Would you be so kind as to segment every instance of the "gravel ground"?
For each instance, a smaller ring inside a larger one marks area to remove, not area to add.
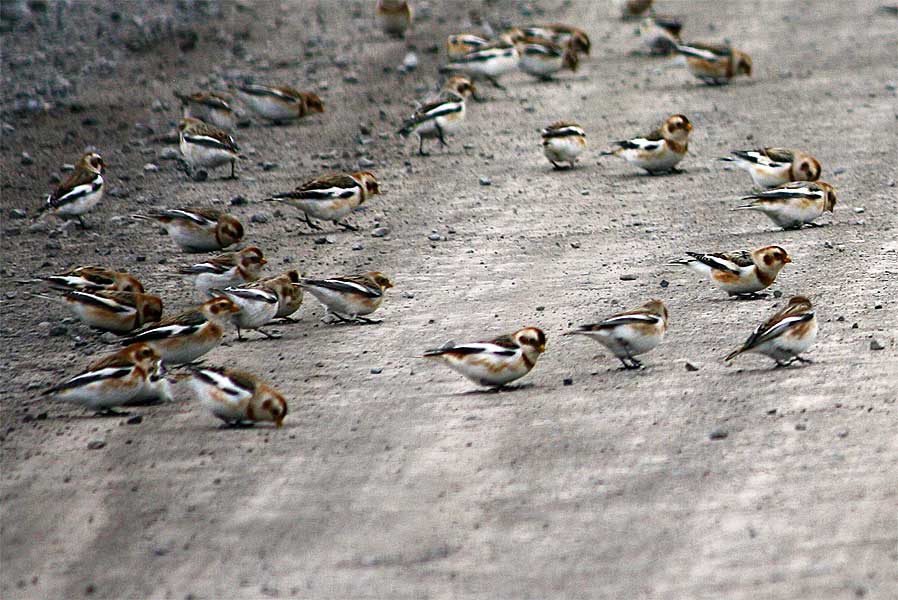
[[[633,24],[611,18],[609,4],[586,1],[419,3],[419,23],[407,44],[370,32],[372,2],[215,3],[209,16],[137,52],[110,41],[113,64],[67,74],[73,93],[47,100],[50,111],[10,111],[17,98],[4,96],[2,171],[2,432],[0,594],[5,598],[789,598],[896,598],[898,287],[895,19],[877,12],[878,1],[658,2],[660,11],[685,17],[687,39],[728,39],[753,55],[757,77],[720,88],[703,87],[667,59],[634,56]],[[316,277],[377,268],[395,279],[376,326],[337,327],[320,324],[322,308],[309,298],[298,324],[280,327],[281,341],[228,342],[208,355],[209,364],[234,364],[266,377],[287,395],[292,407],[284,429],[220,430],[179,385],[175,403],[135,409],[143,422],[99,418],[37,394],[110,348],[100,337],[29,295],[32,276],[92,262],[127,268],[176,311],[197,299],[174,271],[198,258],[177,253],[167,238],[126,216],[159,205],[227,206],[249,226],[247,240],[264,248],[272,271],[297,267]],[[470,9],[495,22],[564,21],[581,24],[593,38],[593,55],[580,72],[543,84],[514,74],[506,91],[484,88],[488,102],[470,104],[466,129],[428,159],[392,133],[417,100],[435,89],[439,40],[464,27]],[[241,179],[192,182],[162,152],[178,112],[172,93],[247,76],[320,92],[328,111],[294,126],[240,128]],[[772,290],[812,297],[822,324],[811,367],[772,371],[768,360],[748,355],[729,368],[720,360],[785,298],[733,303],[689,273],[664,264],[684,252],[750,248],[776,243],[794,255]],[[749,178],[712,160],[733,148],[784,144],[809,149],[824,163],[824,179],[838,187],[839,206],[823,228],[781,232],[762,217],[727,211],[751,188]],[[525,324],[545,328],[550,346],[522,390],[499,394],[478,393],[455,373],[415,358],[425,347],[508,332]],[[385,192],[352,218],[363,231],[310,234],[293,211],[260,200],[328,170],[354,168],[371,160]],[[640,372],[622,372],[597,344],[559,336],[565,329],[655,297],[671,307],[671,331]],[[109,192],[85,231],[31,220],[55,173],[93,145],[109,165]],[[650,178],[599,152],[613,140],[642,132],[675,111],[686,113],[696,126],[683,174]],[[52,60],[25,64],[24,55],[58,55],[66,38],[20,24],[4,37],[4,68],[14,63],[29,82],[57,76]],[[576,119],[588,132],[591,149],[573,172],[553,172],[537,146],[539,129],[557,119]],[[72,18],[86,27],[132,5],[95,3]],[[397,70],[411,49],[420,61],[414,73]],[[174,43],[189,31],[198,33],[195,49]]]

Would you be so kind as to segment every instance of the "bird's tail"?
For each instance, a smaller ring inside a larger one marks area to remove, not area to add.
[[[758,210],[759,207],[753,204],[748,204],[744,205],[741,205],[730,209],[731,211],[746,210]]]
[[[724,359],[724,361],[728,362],[732,360],[737,356],[743,352],[743,348],[741,348],[734,351],[727,355]]]

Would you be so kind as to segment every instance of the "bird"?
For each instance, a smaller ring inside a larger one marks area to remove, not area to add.
[[[764,188],[771,188],[795,181],[818,181],[822,170],[820,161],[804,151],[794,149],[770,147],[752,150],[739,150],[731,152],[732,156],[720,158],[720,161],[733,163],[737,167],[748,172],[755,185]]]
[[[744,352],[756,352],[772,358],[776,363],[776,367],[788,366],[796,361],[803,363],[814,362],[800,356],[815,342],[818,331],[818,322],[810,300],[806,297],[798,295],[791,298],[786,306],[756,328],[749,338],[736,350],[726,356],[724,360],[728,362]]]
[[[681,43],[680,35],[683,25],[679,19],[672,17],[655,16],[647,17],[640,22],[638,30],[642,43],[652,55],[668,55],[676,52],[676,46]]]
[[[274,318],[280,318],[289,322],[295,321],[289,317],[299,309],[303,301],[303,288],[299,285],[301,276],[297,270],[289,270],[277,276],[257,281],[245,286],[250,288],[270,290],[278,295],[278,308]]]
[[[744,197],[741,200],[753,199],[752,203],[734,208],[733,210],[750,210],[763,213],[778,226],[784,229],[800,229],[805,225],[820,226],[812,222],[826,211],[833,212],[837,199],[833,185],[820,181],[815,182],[797,181]]]
[[[481,386],[498,389],[524,376],[532,370],[541,354],[545,351],[547,339],[545,333],[537,327],[525,327],[511,334],[503,335],[489,341],[460,344],[456,345],[450,342],[440,348],[426,351],[422,358],[437,358],[454,370]]]
[[[236,163],[239,158],[239,149],[233,138],[224,130],[191,117],[184,117],[179,124],[180,148],[181,152],[192,173],[199,169],[211,169],[230,163],[231,167],[231,173],[230,178],[236,179]]]
[[[247,84],[236,87],[236,92],[241,101],[257,115],[275,123],[282,123],[302,118],[308,115],[325,112],[323,103],[319,96],[311,92],[303,92],[287,86],[271,86],[255,84]]]
[[[325,319],[328,315],[333,315],[338,322],[349,323],[353,322],[369,324],[374,324],[382,322],[365,317],[378,309],[383,301],[385,290],[394,286],[388,277],[379,272],[368,272],[354,276],[323,279],[315,279],[301,278],[299,285],[317,299],[326,309]]]
[[[455,76],[451,78],[444,87],[444,91],[437,100],[425,104],[417,109],[411,117],[404,122],[398,133],[405,138],[415,132],[419,138],[419,154],[423,156],[427,155],[423,148],[425,138],[437,138],[442,146],[448,145],[444,136],[457,130],[464,121],[466,112],[465,100],[470,95],[476,94],[476,88],[467,78]]]
[[[653,0],[615,0],[615,3],[623,19],[629,19],[639,17],[652,9]]]
[[[230,322],[230,317],[240,310],[235,304],[226,298],[214,297],[200,305],[144,328],[125,340],[124,344],[145,343],[157,352],[165,363],[175,365],[190,363],[214,348],[222,341],[223,327]]]
[[[546,157],[556,170],[563,168],[559,163],[568,162],[568,168],[573,168],[576,161],[579,156],[587,146],[586,135],[583,129],[576,122],[557,121],[541,131],[541,143]]]
[[[621,361],[624,369],[637,369],[643,367],[642,362],[634,358],[655,348],[664,338],[668,325],[668,309],[661,300],[652,300],[636,309],[618,313],[597,323],[581,325],[576,329],[565,333],[564,335],[581,335],[589,337],[600,343],[607,348]]]
[[[273,422],[276,428],[280,428],[288,411],[288,405],[283,395],[272,387],[251,374],[234,368],[211,367],[192,368],[189,384],[201,406],[223,421],[225,427],[247,426],[259,422]]]
[[[601,153],[605,155],[614,155],[622,157],[629,163],[645,170],[651,174],[674,171],[677,164],[681,161],[688,151],[688,139],[693,127],[688,118],[680,113],[667,118],[661,127],[644,136],[622,141],[614,142],[618,149]]]
[[[410,2],[406,0],[377,0],[375,11],[376,17],[383,31],[388,35],[396,37],[404,37],[407,32],[411,27],[413,22],[414,12]]]
[[[236,327],[239,341],[243,341],[242,330],[247,329],[255,330],[272,340],[278,337],[261,329],[275,318],[279,307],[279,298],[277,293],[268,289],[243,287],[229,287],[221,289],[215,288],[209,291],[217,296],[225,297],[235,304],[240,310],[232,316],[232,322]]]
[[[147,215],[137,214],[131,216],[136,219],[150,221],[161,224],[178,247],[186,252],[204,252],[220,250],[237,243],[244,238],[244,228],[241,222],[231,215],[210,209],[184,208],[164,209],[151,212]]]
[[[519,52],[515,45],[504,42],[495,42],[464,55],[441,67],[440,72],[461,72],[475,79],[481,78],[485,79],[498,89],[505,89],[498,81],[499,77],[512,71],[517,68],[520,57]]]
[[[165,372],[159,354],[146,344],[134,343],[93,363],[83,372],[43,392],[41,396],[54,396],[58,399],[78,404],[102,414],[113,415],[122,415],[113,409],[119,406],[154,399],[171,400],[170,387],[164,376]]]
[[[478,50],[491,44],[490,40],[479,35],[463,33],[464,34],[454,34],[448,36],[445,45],[447,56],[450,60],[457,60],[469,53]]]
[[[752,58],[744,52],[734,49],[728,45],[722,45],[693,43],[691,44],[676,44],[676,51],[686,57],[687,67],[692,74],[704,83],[711,85],[721,85],[729,83],[732,78],[741,75],[752,76]]]
[[[213,288],[219,288],[248,283],[259,279],[262,268],[267,262],[261,249],[255,246],[250,246],[239,251],[224,253],[212,258],[205,262],[182,268],[179,274],[195,276],[194,282],[197,289],[202,293],[207,294]]]
[[[182,116],[198,119],[227,131],[232,130],[236,127],[237,116],[224,96],[214,93],[199,92],[190,94],[185,94],[175,91],[174,95],[182,102]]]
[[[312,221],[310,217],[331,221],[336,225],[347,230],[357,231],[359,227],[340,221],[366,201],[369,197],[380,193],[379,182],[372,173],[365,171],[351,173],[335,173],[324,175],[308,181],[298,186],[292,191],[276,194],[266,199],[285,202],[304,213],[305,221],[311,229],[320,231],[321,227]]]
[[[157,296],[138,292],[106,291],[78,291],[72,290],[59,297],[42,294],[33,295],[64,305],[77,317],[89,327],[120,334],[126,334],[147,324],[157,322],[162,318],[163,308],[162,300]]]
[[[518,67],[523,71],[539,79],[546,80],[552,79],[553,75],[564,69],[568,69],[575,72],[579,65],[579,54],[574,50],[570,41],[563,46],[545,38],[525,37],[516,42],[520,57]]]
[[[92,266],[80,266],[58,275],[43,276],[40,278],[54,289],[72,291],[117,291],[137,293],[145,292],[143,285],[138,279],[126,272],[117,271],[106,267]]]
[[[759,298],[764,296],[756,293],[772,285],[783,266],[793,261],[786,250],[778,246],[767,246],[751,251],[741,251],[721,253],[703,253],[685,252],[692,258],[675,261],[671,264],[685,265],[702,274],[709,276],[712,283],[732,296],[744,298]]]
[[[526,26],[515,30],[520,32],[519,37],[530,37],[547,39],[559,45],[564,46],[570,43],[572,50],[578,53],[582,53],[588,56],[591,50],[591,42],[589,37],[584,30],[573,26],[555,23],[556,24]]]
[[[86,228],[83,216],[100,202],[104,194],[105,186],[103,175],[106,169],[105,161],[97,152],[88,152],[82,156],[76,164],[74,170],[47,198],[39,213],[46,212],[64,218],[73,217],[77,219],[82,228]]]

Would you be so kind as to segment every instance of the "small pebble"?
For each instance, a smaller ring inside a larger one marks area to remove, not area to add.
[[[570,245],[573,249],[580,249],[581,247],[581,243],[579,242],[571,242]]]
[[[442,236],[436,233],[432,233],[428,235],[428,239],[431,241],[440,241],[443,239]]]
[[[699,370],[699,367],[690,362],[687,361],[685,364],[685,369],[690,372],[694,372]]]
[[[267,172],[270,171],[275,170],[280,168],[280,165],[278,163],[270,162],[264,162],[262,165],[262,169]]]
[[[193,173],[191,177],[193,181],[198,182],[205,182],[208,178],[208,172],[204,170],[198,170]]]
[[[135,415],[130,417],[126,420],[126,424],[130,425],[134,425],[142,423],[143,419],[143,415]]]
[[[662,279],[660,282],[660,287],[662,288],[666,288],[670,285],[669,281]]]
[[[384,237],[390,233],[390,229],[386,227],[380,227],[373,229],[370,236],[380,238]]]
[[[359,251],[364,249],[364,246],[359,242],[357,242],[352,245],[351,249],[354,251]]]
[[[160,151],[159,158],[162,160],[175,160],[179,159],[181,155],[178,149],[170,147],[167,147]]]
[[[729,434],[727,430],[722,428],[718,428],[713,430],[709,434],[709,439],[714,440],[718,440],[727,438]]]
[[[145,173],[150,172],[157,172],[160,170],[159,166],[153,163],[147,163],[143,166],[143,170]]]
[[[383,372],[383,368],[377,367],[373,368],[371,368],[370,371],[371,374],[380,374]]]
[[[27,218],[28,214],[26,210],[20,209],[12,209],[9,214],[11,219],[22,219]]]
[[[93,440],[87,443],[87,449],[92,450],[102,449],[106,446],[106,442],[102,440]]]
[[[832,170],[834,175],[838,175],[842,174],[846,172],[846,168],[842,167],[838,167]]]
[[[637,275],[633,274],[624,274],[619,277],[620,280],[625,281],[633,281],[637,279]]]
[[[488,177],[480,177],[479,180],[479,184],[482,186],[488,186],[492,185],[492,180]]]
[[[377,164],[372,160],[366,157],[363,157],[358,160],[358,166],[363,169],[372,168]]]
[[[62,336],[67,334],[68,330],[64,325],[57,324],[53,326],[49,329],[48,334],[51,337],[55,337]]]
[[[242,195],[232,197],[229,203],[232,206],[243,206],[248,204],[248,200]]]
[[[855,214],[861,214],[865,212],[865,208],[863,207],[855,207],[853,210]]]
[[[870,350],[873,351],[877,351],[884,350],[885,348],[878,340],[874,339],[870,341]]]
[[[26,152],[22,152],[20,156],[20,163],[25,166],[31,165],[34,161],[31,155]]]
[[[847,430],[839,430],[836,435],[840,438],[844,438],[848,437],[849,433]]]
[[[573,378],[569,377],[563,379],[563,385],[565,386],[569,386],[573,384]]]
[[[803,431],[807,430],[807,425],[804,423],[799,423],[795,424],[794,429],[797,431]]]
[[[265,213],[254,213],[250,218],[250,222],[258,224],[264,224],[269,222],[269,216]]]
[[[781,298],[783,294],[782,291],[778,290],[777,290],[773,292],[773,297],[776,298]]]

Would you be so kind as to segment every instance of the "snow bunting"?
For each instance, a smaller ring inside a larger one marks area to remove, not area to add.
[[[753,150],[732,151],[732,156],[718,159],[724,162],[730,162],[749,173],[755,185],[766,188],[776,187],[794,181],[815,181],[819,179],[822,170],[820,162],[812,156],[802,151],[788,148],[765,148]]]
[[[583,335],[591,338],[608,348],[622,363],[625,369],[634,369],[642,367],[642,363],[634,357],[645,353],[655,348],[663,339],[667,329],[668,310],[661,300],[652,300],[637,309],[618,313],[598,323],[582,325],[577,329],[565,333],[565,335]]]
[[[203,252],[221,250],[240,241],[244,235],[244,227],[234,216],[209,209],[162,209],[146,215],[135,214],[133,218],[157,222],[163,226],[176,245],[186,252]]]
[[[302,278],[299,285],[317,299],[326,309],[325,317],[332,315],[340,322],[359,322],[369,324],[375,324],[381,322],[362,316],[373,313],[382,304],[385,290],[393,287],[392,281],[380,272],[368,272],[352,277],[338,277],[321,280]]]
[[[210,169],[230,163],[231,167],[231,178],[236,178],[236,163],[239,157],[239,150],[233,138],[221,129],[194,118],[187,117],[182,119],[179,126],[180,138],[180,150],[191,171],[198,169]]]
[[[620,12],[621,18],[626,19],[639,17],[643,15],[652,8],[653,0],[615,0],[615,4]]]
[[[298,91],[290,87],[282,86],[271,86],[252,84],[236,87],[237,94],[240,98],[253,112],[266,119],[276,123],[280,123],[301,118],[314,113],[324,113],[324,107],[320,98],[315,93]]]
[[[87,291],[117,291],[137,293],[144,293],[144,288],[140,281],[128,273],[116,271],[108,268],[95,266],[80,266],[59,275],[43,276],[42,279],[55,289],[64,290]]]
[[[572,26],[557,23],[546,25],[536,25],[524,27],[517,30],[521,32],[521,37],[541,38],[549,40],[563,47],[570,43],[571,49],[577,53],[581,52],[588,56],[590,54],[591,44],[589,37],[583,30]]]
[[[291,205],[304,213],[306,223],[314,230],[321,230],[319,226],[312,221],[310,217],[331,221],[336,225],[348,230],[357,231],[357,227],[340,220],[365,202],[369,197],[380,193],[379,183],[372,173],[363,171],[349,174],[345,173],[337,173],[322,176],[303,183],[292,191],[274,195],[266,200],[278,200]]]
[[[80,404],[93,410],[115,415],[113,408],[134,402],[158,398],[165,399],[171,398],[168,384],[164,377],[164,372],[159,354],[146,344],[136,343],[125,348],[92,364],[86,371],[42,393],[45,396],[52,395],[61,400]]]
[[[676,261],[671,264],[680,264],[688,266],[694,270],[710,277],[712,283],[727,292],[730,296],[759,297],[758,292],[770,286],[784,266],[793,261],[786,251],[778,246],[766,246],[750,252],[744,251],[705,254],[690,252],[685,253],[693,258]]]
[[[585,132],[579,125],[573,122],[560,121],[550,125],[541,132],[543,149],[546,157],[556,170],[563,168],[557,163],[568,162],[569,168],[573,168],[575,162],[587,145]]]
[[[427,153],[423,149],[424,138],[437,138],[442,146],[447,146],[445,136],[455,131],[460,127],[464,120],[466,112],[465,99],[470,95],[476,94],[476,87],[467,79],[463,77],[452,77],[447,83],[439,99],[425,104],[417,109],[413,115],[405,121],[398,133],[405,138],[414,132],[419,138],[419,154],[426,157]]]
[[[376,17],[383,31],[388,35],[402,38],[411,27],[413,20],[413,10],[410,3],[406,0],[377,0],[375,11]]]
[[[697,78],[708,85],[720,85],[728,83],[734,77],[743,74],[750,77],[752,73],[752,60],[748,54],[724,45],[696,44],[677,44],[676,51],[686,56],[688,70]]]
[[[231,300],[240,310],[232,316],[232,323],[237,327],[238,340],[243,341],[242,330],[247,329],[255,330],[272,340],[275,336],[261,329],[275,318],[279,307],[279,298],[277,294],[269,289],[242,287],[230,287],[222,289],[211,289],[211,293]]]
[[[490,40],[474,34],[455,34],[447,37],[446,44],[445,44],[447,56],[450,60],[457,60],[469,53],[480,49],[490,45]]]
[[[180,270],[181,275],[195,275],[195,285],[200,292],[207,294],[213,288],[220,288],[245,284],[259,279],[262,268],[267,262],[259,248],[254,246],[250,246],[239,251],[221,254],[203,263],[193,265]]]
[[[236,126],[236,115],[224,97],[218,94],[201,92],[190,94],[182,94],[178,92],[173,93],[182,103],[183,117],[191,117],[211,124],[225,130],[233,130]]]
[[[521,70],[539,79],[548,80],[564,68],[575,72],[579,65],[579,57],[577,51],[573,49],[569,41],[563,46],[544,38],[524,37],[516,42],[520,57],[518,65]]]
[[[442,348],[426,351],[423,358],[438,358],[451,368],[479,385],[494,388],[500,388],[524,376],[532,370],[541,354],[545,351],[547,337],[541,329],[534,327],[526,327],[508,335],[504,335],[489,341],[455,345],[449,344]]]
[[[288,410],[287,402],[282,394],[253,375],[239,370],[219,367],[191,368],[192,373],[189,382],[193,392],[201,405],[228,426],[237,426],[267,421],[273,422],[277,428],[281,427]]]
[[[189,363],[215,348],[222,340],[224,326],[230,322],[230,317],[240,310],[235,304],[226,298],[215,297],[198,306],[143,329],[124,343],[145,343],[154,349],[166,363],[175,365]]]
[[[669,116],[661,127],[644,136],[613,143],[619,147],[615,150],[601,153],[605,155],[616,155],[621,157],[631,164],[645,170],[651,174],[673,171],[675,167],[687,153],[689,135],[693,128],[688,118],[680,114]]]
[[[96,206],[102,199],[105,187],[103,176],[105,169],[105,164],[101,156],[93,151],[83,155],[75,166],[74,170],[65,181],[58,186],[48,197],[39,212],[47,212],[64,218],[69,217],[77,218],[81,226],[85,227],[83,215]]]
[[[517,67],[520,57],[518,49],[513,45],[502,42],[491,44],[468,53],[440,68],[441,72],[462,72],[476,79],[481,78],[485,79],[498,89],[505,89],[498,81],[498,77],[512,71]]]
[[[90,327],[123,335],[149,323],[160,321],[162,316],[163,306],[161,298],[150,294],[114,291],[70,291],[60,297],[38,294],[36,296],[64,305],[77,317]]]
[[[799,357],[815,342],[818,330],[818,322],[811,303],[805,296],[795,296],[790,299],[788,305],[758,327],[754,331],[741,347],[728,355],[724,361],[730,361],[743,352],[755,352],[763,354],[773,359],[778,367],[787,366],[796,361],[808,363],[813,361]]]
[[[300,285],[300,273],[293,269],[280,275],[255,282],[246,287],[257,289],[267,289],[278,295],[278,308],[274,318],[281,318],[291,322],[290,316],[299,309],[303,301],[303,291]]]
[[[806,225],[817,225],[812,222],[826,211],[833,212],[837,200],[834,188],[830,185],[821,181],[813,182],[797,181],[742,198],[743,200],[754,199],[750,204],[734,208],[733,210],[751,210],[762,212],[776,224],[784,229],[796,229]]]
[[[667,55],[676,51],[676,46],[681,43],[680,34],[682,27],[682,22],[672,17],[664,17],[655,16],[647,17],[641,21],[638,30],[643,45],[654,55]]]

